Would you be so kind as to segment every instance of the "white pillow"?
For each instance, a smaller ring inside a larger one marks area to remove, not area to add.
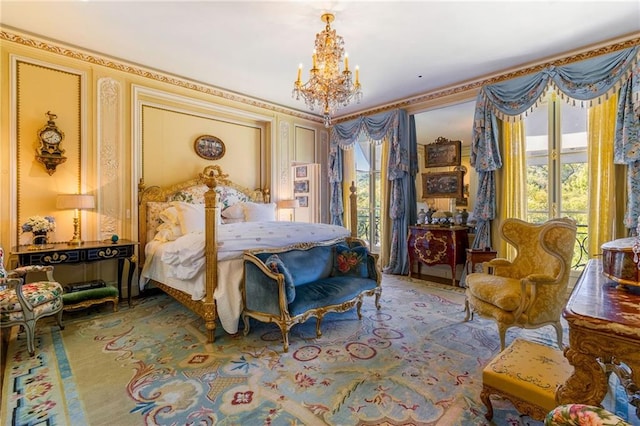
[[[249,202],[245,202],[244,205],[244,211],[245,221],[249,222],[253,222],[276,221],[276,203],[265,204],[261,204]]]
[[[204,204],[193,204],[176,201],[170,203],[178,210],[179,223],[181,228],[182,234],[186,234],[194,232],[204,232],[205,228],[205,223]]]
[[[171,206],[159,213],[158,218],[164,223],[172,224],[174,225],[178,225],[179,223],[179,219],[177,207]]]
[[[246,203],[241,202],[232,205],[228,207],[221,212],[222,217],[229,219],[244,219],[245,215],[243,205]]]
[[[154,240],[160,241],[162,242],[173,241],[182,235],[181,225],[166,223],[161,224],[163,225],[158,226],[156,235],[154,236]]]

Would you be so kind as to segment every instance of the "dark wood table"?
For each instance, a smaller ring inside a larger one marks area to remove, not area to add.
[[[608,391],[608,378],[611,373],[618,375],[629,396],[629,402],[636,407],[636,414],[640,419],[640,392],[637,387],[640,383],[640,286],[620,286],[603,275],[601,259],[590,260],[575,286],[563,314],[569,325],[569,345],[564,352],[567,359],[574,368],[574,372],[565,383],[558,388],[555,399],[559,404],[580,403],[599,406]]]
[[[138,242],[121,239],[116,243],[101,241],[87,241],[80,245],[70,245],[66,243],[60,243],[48,244],[44,249],[34,250],[32,246],[19,246],[13,248],[12,253],[18,256],[18,262],[20,266],[33,265],[51,265],[89,263],[110,260],[118,260],[118,291],[120,299],[122,299],[122,279],[125,259],[128,263],[127,286],[128,305],[131,306],[131,284],[137,260],[134,252]]]
[[[417,226],[410,226],[407,242],[408,246],[409,266],[409,277],[413,273],[413,266],[417,264],[418,274],[420,273],[420,265],[423,264],[428,266],[441,265],[449,265],[452,272],[452,284],[456,286],[456,265],[460,264],[464,265],[466,260],[465,251],[468,246],[468,228],[465,226],[451,226],[444,227],[436,225],[421,225]]]

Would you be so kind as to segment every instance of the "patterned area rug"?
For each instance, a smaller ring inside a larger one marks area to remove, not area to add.
[[[23,336],[12,336],[3,391],[1,424],[182,425],[188,424],[245,425],[486,425],[485,408],[479,399],[482,368],[500,351],[495,324],[480,318],[464,323],[463,294],[460,289],[394,276],[384,276],[381,311],[375,309],[372,297],[365,300],[360,321],[354,311],[325,317],[322,338],[315,338],[315,319],[292,329],[289,353],[283,353],[280,330],[274,325],[253,322],[250,334],[232,336],[219,332],[214,344],[207,344],[202,321],[168,296],[158,295],[143,298],[130,310],[123,305],[117,314],[107,308],[64,315],[66,328],[60,332],[54,322],[38,324],[37,356],[29,358]],[[508,401],[493,400],[496,425],[541,424],[519,416]],[[556,333],[549,327],[536,331],[509,331],[507,342],[518,336],[550,345]]]

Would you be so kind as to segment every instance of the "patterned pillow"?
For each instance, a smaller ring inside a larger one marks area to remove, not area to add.
[[[284,280],[287,302],[290,303],[294,300],[296,295],[295,290],[295,286],[291,275],[288,269],[284,264],[279,256],[275,254],[273,254],[265,261],[265,265],[274,273],[279,273],[284,275]]]
[[[351,248],[343,244],[338,244],[333,249],[334,255],[332,276],[353,276],[365,278],[369,277],[367,261],[368,257],[368,249],[362,246],[358,246]]]

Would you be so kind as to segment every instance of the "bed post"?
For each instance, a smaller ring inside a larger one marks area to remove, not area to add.
[[[216,179],[224,177],[219,166],[207,166],[201,174],[203,180],[209,189],[204,195],[205,201],[205,256],[206,264],[205,279],[206,293],[204,303],[203,316],[207,333],[207,340],[209,344],[215,341],[216,320],[217,314],[215,301],[213,296],[217,283],[217,237],[216,232],[218,211],[217,213],[218,196],[215,190],[218,183]]]
[[[349,213],[351,233],[351,237],[357,238],[357,199],[355,182],[353,180],[350,187],[349,204]]]

